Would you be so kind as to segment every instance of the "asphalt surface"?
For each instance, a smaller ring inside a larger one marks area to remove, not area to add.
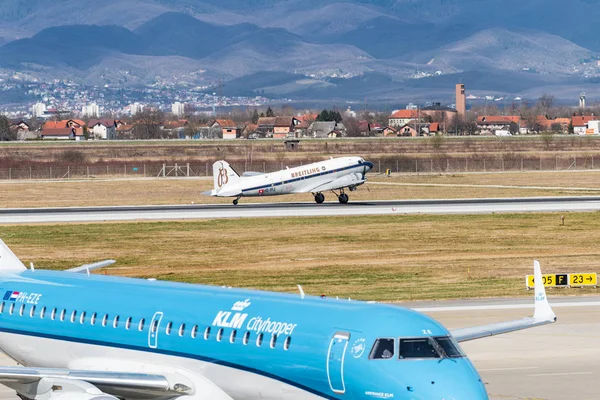
[[[596,400],[600,397],[596,383],[600,377],[600,302],[600,297],[550,297],[550,302],[558,318],[556,323],[536,328],[463,343],[462,347],[475,365],[482,377],[492,400],[520,399],[551,400]],[[417,308],[437,319],[450,329],[486,324],[516,319],[531,315],[533,311],[533,299],[494,299],[490,300],[466,300],[435,302],[401,303],[402,305]],[[14,392],[0,384],[0,400],[18,400]],[[14,365],[13,361],[0,354],[0,366]]]
[[[600,297],[550,298],[549,300],[558,319],[556,323],[532,329],[461,343],[463,348],[481,375],[491,399],[495,400],[518,399],[553,400],[598,400],[600,395],[596,382],[600,379],[600,305]],[[533,299],[509,300],[485,300],[417,303],[403,305],[414,306],[443,323],[447,328],[452,329],[517,319],[533,315]]]
[[[600,196],[550,197],[475,199],[432,200],[377,201],[342,204],[330,202],[321,204],[309,203],[243,203],[236,206],[228,204],[147,206],[81,207],[10,209],[0,209],[0,224],[21,223],[76,222],[122,221],[135,220],[162,220],[258,217],[381,215],[406,214],[463,214],[525,212],[586,212],[600,210]]]

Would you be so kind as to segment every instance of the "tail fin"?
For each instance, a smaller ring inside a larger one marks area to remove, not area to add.
[[[214,193],[217,194],[229,184],[234,183],[240,179],[240,175],[224,160],[221,160],[214,163],[213,167]]]
[[[26,270],[26,268],[23,264],[18,258],[0,238],[0,272],[5,271],[19,271]]]

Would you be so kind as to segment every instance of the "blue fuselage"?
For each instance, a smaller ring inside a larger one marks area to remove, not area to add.
[[[431,338],[450,338],[449,332],[431,317],[400,307],[353,301],[206,286],[95,275],[28,270],[21,273],[0,275],[1,302],[0,327],[0,348],[13,358],[27,366],[68,368],[87,356],[86,349],[106,349],[107,356],[117,349],[141,360],[155,360],[162,355],[171,366],[184,361],[188,369],[198,365],[197,373],[206,377],[210,366],[245,374],[245,379],[223,379],[211,375],[210,379],[233,398],[256,398],[261,388],[253,387],[253,382],[263,386],[268,382],[282,386],[281,390],[268,391],[268,398],[295,398],[361,399],[368,398],[471,400],[488,399],[477,371],[466,357],[447,354],[434,341],[429,355],[418,356],[423,349],[413,344]],[[49,343],[73,346],[63,357],[57,357]],[[285,396],[287,386],[297,391],[290,397]],[[23,351],[38,343],[39,347],[32,351]]]

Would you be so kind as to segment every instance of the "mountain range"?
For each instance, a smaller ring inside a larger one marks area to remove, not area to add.
[[[464,82],[470,92],[482,95],[515,95],[534,98],[545,92],[570,100],[583,89],[593,98],[600,78],[600,36],[594,34],[592,21],[600,17],[600,0],[259,0],[104,0],[101,5],[91,0],[1,0],[0,5],[0,70],[22,72],[40,79],[63,78],[91,84],[139,85],[152,83],[158,79],[193,85],[209,86],[217,81],[225,82],[224,93],[232,95],[252,95],[259,93],[274,97],[361,100],[367,97],[378,101],[399,100],[452,99],[453,83]]]

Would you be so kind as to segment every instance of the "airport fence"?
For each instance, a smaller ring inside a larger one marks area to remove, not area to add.
[[[397,157],[367,158],[374,163],[374,173],[384,173],[388,171],[395,173],[459,173],[482,172],[523,171],[567,171],[600,169],[600,156],[562,156],[550,157],[522,156],[511,154],[497,157],[461,157],[437,155],[430,157],[415,157],[401,156]],[[0,168],[0,180],[54,180],[108,178],[177,177],[191,177],[212,176],[212,162],[198,163],[176,164],[138,163],[77,166],[41,166]],[[288,164],[284,161],[273,161],[255,162],[239,161],[230,163],[238,172],[249,171],[266,172],[284,169]]]

